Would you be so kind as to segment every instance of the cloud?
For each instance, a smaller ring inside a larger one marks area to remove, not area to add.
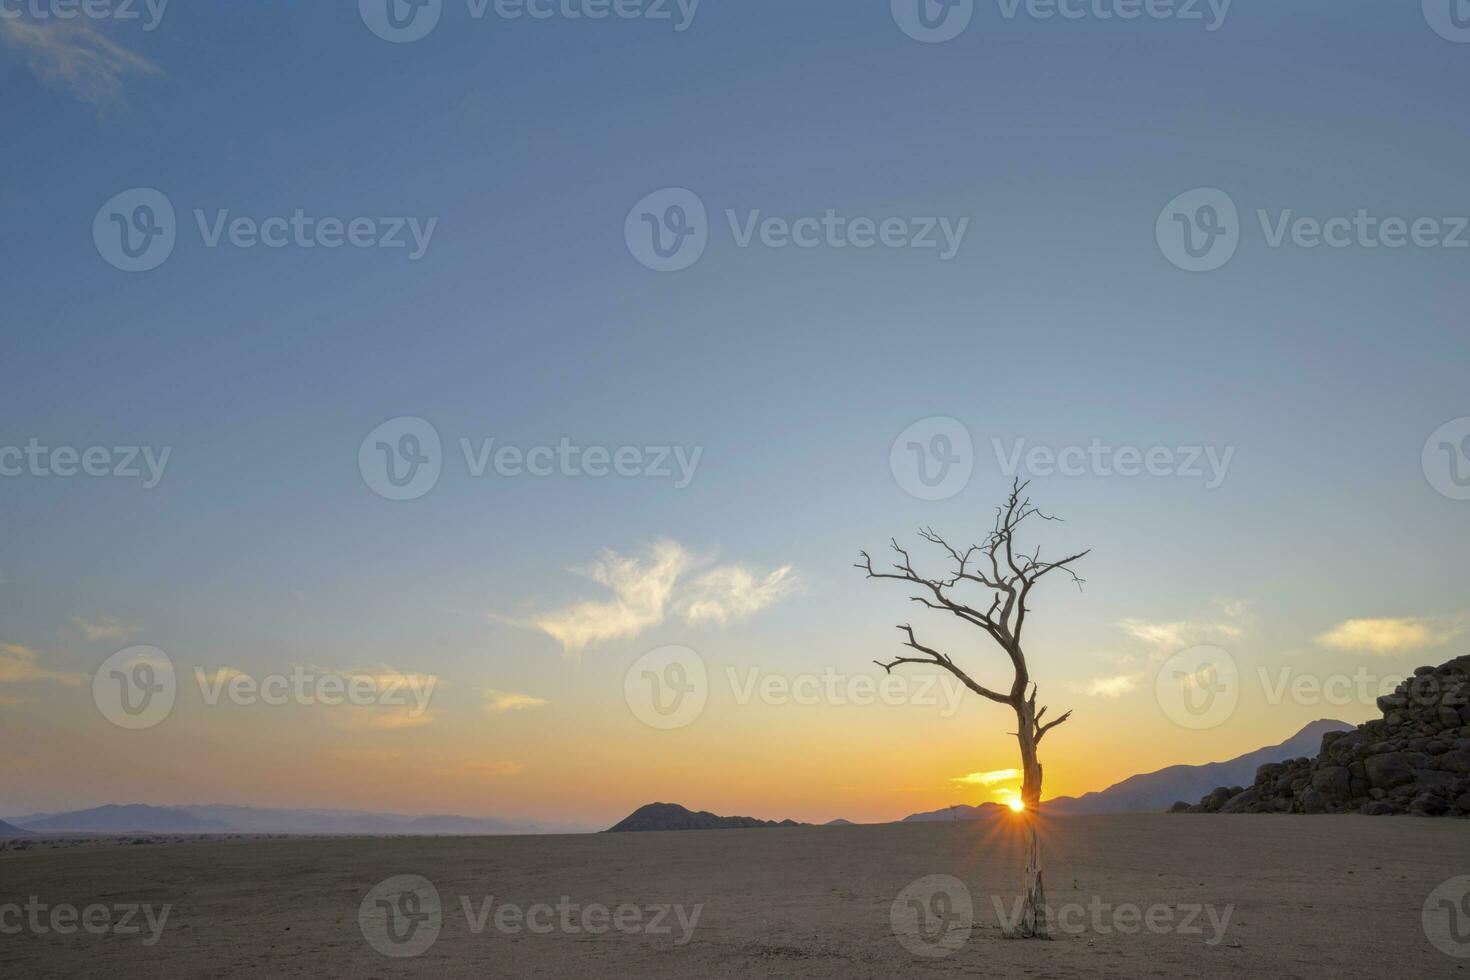
[[[1230,597],[1218,597],[1213,601],[1229,618],[1238,620],[1246,617],[1249,612],[1249,606],[1246,600]]]
[[[16,644],[0,644],[0,683],[20,683],[48,681],[74,686],[82,684],[87,678],[85,674],[56,671],[40,666],[40,654],[34,649]]]
[[[249,674],[229,666],[222,666],[211,672],[206,672],[203,668],[195,667],[195,675],[199,682],[207,684],[213,687],[222,687],[237,678],[248,678],[253,680]]]
[[[797,587],[797,577],[789,565],[764,575],[736,564],[709,569],[680,590],[681,579],[704,563],[679,544],[668,540],[655,543],[644,557],[631,558],[607,550],[597,562],[579,571],[613,592],[612,600],[580,602],[562,610],[535,616],[527,623],[505,620],[520,625],[529,625],[555,638],[569,655],[605,641],[632,637],[662,623],[671,609],[691,625],[710,623],[722,625],[736,619],[748,617],[791,594]]]
[[[413,710],[392,710],[377,706],[345,706],[333,712],[332,718],[339,728],[349,731],[396,731],[426,726],[437,720],[432,712],[425,711],[420,713]]]
[[[655,544],[645,559],[626,558],[610,551],[581,572],[614,592],[613,600],[581,602],[561,611],[542,615],[532,620],[532,625],[558,640],[568,653],[576,653],[590,645],[608,640],[629,637],[661,623],[676,581],[693,563],[693,559],[683,547],[674,542],[664,541]]]
[[[139,627],[124,623],[110,616],[100,616],[91,620],[81,617],[73,617],[71,621],[73,625],[80,629],[89,641],[105,639],[116,640],[125,639],[139,632]]]
[[[1115,623],[1119,628],[1148,649],[1140,655],[1115,653],[1107,658],[1113,661],[1113,673],[1095,678],[1072,689],[1090,697],[1117,699],[1134,691],[1149,678],[1152,668],[1168,656],[1191,647],[1234,640],[1244,636],[1253,618],[1247,602],[1236,597],[1214,598],[1213,603],[1225,617],[1177,620],[1151,620],[1139,618],[1124,618]]]
[[[711,570],[692,582],[691,593],[682,600],[682,610],[690,625],[712,622],[724,625],[732,619],[748,617],[792,594],[798,584],[791,565],[786,565],[761,578],[742,566],[728,566]]]
[[[1017,769],[1003,769],[994,771],[978,772],[959,777],[951,777],[949,781],[969,785],[979,785],[988,786],[1001,782],[1017,779],[1023,774]]]
[[[1085,693],[1091,696],[1098,696],[1115,699],[1134,690],[1137,683],[1134,675],[1122,674],[1116,676],[1095,678],[1085,687]]]
[[[86,18],[37,20],[6,17],[0,19],[0,41],[23,57],[31,71],[43,82],[68,90],[75,98],[100,110],[123,102],[127,82],[135,77],[161,77],[164,73],[154,62],[107,37],[100,28]]]
[[[548,701],[530,695],[487,688],[484,692],[487,710],[496,713],[502,713],[507,711],[531,709],[547,705]]]
[[[436,721],[438,716],[430,710],[431,700],[440,682],[438,675],[403,671],[386,664],[355,669],[339,669],[307,664],[295,664],[290,679],[294,685],[299,675],[306,685],[307,696],[332,699],[334,722],[349,730],[392,731],[426,726]],[[320,687],[324,677],[336,677],[343,683],[340,690],[329,692]]]
[[[382,664],[356,669],[338,669],[309,664],[296,664],[297,668],[308,676],[336,676],[352,687],[367,687],[378,693],[405,699],[422,692],[425,699],[430,696],[440,683],[438,675],[404,671],[386,664]]]
[[[1381,655],[1388,655],[1442,645],[1465,631],[1458,621],[1442,617],[1398,618],[1368,618],[1350,619],[1317,636],[1316,640],[1320,645],[1340,650],[1368,652]]]
[[[1117,625],[1135,638],[1161,651],[1172,651],[1200,644],[1209,640],[1233,639],[1244,634],[1241,628],[1232,624],[1206,621],[1189,621],[1159,622],[1130,618],[1119,620]]]

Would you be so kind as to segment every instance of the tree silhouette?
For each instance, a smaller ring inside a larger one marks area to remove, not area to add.
[[[1026,822],[1027,860],[1024,907],[1014,935],[1023,938],[1049,938],[1036,825],[1042,786],[1042,770],[1037,749],[1045,735],[1071,717],[1071,710],[1045,722],[1046,706],[1037,707],[1037,686],[1031,680],[1022,642],[1030,595],[1037,582],[1052,572],[1062,572],[1080,587],[1083,582],[1070,567],[1090,552],[1086,550],[1055,561],[1043,560],[1039,548],[1028,554],[1015,543],[1016,530],[1028,519],[1059,520],[1036,509],[1025,494],[1029,482],[1014,481],[1005,505],[997,509],[994,527],[983,542],[959,551],[928,527],[918,531],[921,538],[944,551],[953,568],[947,576],[932,578],[916,572],[908,552],[893,539],[890,545],[899,558],[890,571],[877,571],[868,552],[863,551],[857,565],[870,578],[899,580],[917,588],[911,599],[931,609],[948,613],[984,631],[1009,658],[1013,672],[1010,689],[1003,693],[978,683],[948,655],[920,642],[910,624],[898,625],[905,637],[904,645],[918,653],[876,662],[888,672],[903,664],[936,665],[950,672],[975,694],[1013,709],[1017,719],[1017,736],[1022,764],[1021,816]],[[989,598],[972,605],[959,597],[964,589]]]

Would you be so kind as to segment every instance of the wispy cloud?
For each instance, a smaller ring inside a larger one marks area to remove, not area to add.
[[[1021,771],[1017,769],[1003,769],[994,771],[978,772],[959,777],[951,777],[949,781],[966,785],[973,785],[990,786],[998,783],[1018,779],[1021,775]]]
[[[32,648],[16,644],[0,644],[0,683],[21,683],[49,681],[74,686],[81,684],[87,680],[86,674],[57,671],[41,666],[41,654]]]
[[[1125,618],[1116,623],[1119,629],[1143,645],[1144,650],[1110,656],[1115,672],[1094,678],[1072,689],[1087,696],[1117,699],[1133,692],[1150,678],[1154,668],[1167,657],[1184,649],[1210,643],[1224,643],[1244,636],[1253,618],[1247,602],[1237,598],[1215,598],[1212,603],[1223,615],[1196,619],[1164,620]]]
[[[20,54],[34,74],[45,83],[66,89],[77,99],[100,110],[123,103],[127,83],[136,77],[161,77],[164,73],[158,65],[107,36],[96,23],[86,18],[39,20],[15,17],[0,18],[0,38],[8,49]]]
[[[1131,618],[1118,621],[1118,626],[1133,637],[1160,651],[1173,651],[1212,640],[1239,638],[1244,631],[1234,624],[1211,621],[1153,621]]]
[[[253,679],[249,674],[229,666],[221,666],[210,672],[199,667],[195,667],[195,673],[198,683],[208,685],[212,687],[220,687],[237,678],[244,678]]]
[[[486,689],[484,693],[487,710],[496,713],[501,713],[514,710],[525,710],[544,706],[548,704],[546,700],[525,694],[491,689]]]
[[[1212,601],[1230,618],[1236,620],[1244,619],[1250,615],[1249,603],[1243,599],[1231,597],[1217,597]]]
[[[790,565],[765,574],[739,565],[712,567],[681,588],[681,580],[705,563],[675,541],[659,541],[642,557],[627,557],[608,551],[589,567],[578,570],[614,593],[610,600],[581,602],[564,609],[533,617],[529,622],[507,621],[536,628],[556,639],[570,655],[602,642],[632,637],[663,622],[671,610],[693,626],[708,623],[721,624],[751,616],[794,592],[799,582]]]
[[[1134,675],[1121,674],[1115,676],[1095,678],[1085,687],[1085,693],[1089,695],[1115,699],[1134,690],[1138,684]]]
[[[308,675],[337,677],[349,686],[364,687],[380,694],[396,696],[405,700],[410,694],[416,695],[422,692],[426,700],[441,682],[438,675],[401,670],[388,664],[381,664],[355,669],[341,669],[309,664],[294,665]]]
[[[1457,618],[1445,617],[1400,617],[1396,618],[1366,618],[1350,619],[1319,635],[1316,640],[1320,645],[1339,650],[1367,652],[1380,655],[1390,655],[1442,645],[1464,632],[1463,620]]]
[[[792,594],[798,585],[792,566],[787,564],[762,577],[741,566],[728,566],[714,569],[698,577],[691,585],[690,593],[682,600],[681,606],[686,619],[693,625],[710,622],[723,625],[731,620],[748,617]]]
[[[432,724],[437,719],[433,712],[381,706],[366,706],[351,705],[338,707],[329,716],[337,727],[348,732],[365,731],[397,731],[418,728]]]
[[[140,627],[122,622],[110,616],[101,616],[91,619],[77,616],[71,619],[72,624],[82,631],[87,640],[94,641],[105,639],[114,640],[125,639],[139,632]]]
[[[614,593],[612,600],[582,602],[560,611],[542,615],[532,620],[532,625],[555,638],[568,653],[575,653],[599,642],[633,636],[662,622],[676,581],[693,563],[693,559],[683,547],[674,542],[665,541],[655,544],[645,559],[624,557],[609,551],[589,567],[578,570]]]

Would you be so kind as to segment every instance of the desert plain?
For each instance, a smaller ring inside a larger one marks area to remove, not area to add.
[[[1043,838],[1048,903],[1054,910],[1052,941],[1007,940],[1002,929],[1022,879],[1016,826],[1003,821],[553,836],[207,839],[142,846],[117,842],[0,852],[0,907],[18,906],[0,925],[24,920],[29,903],[42,927],[0,931],[0,977],[177,980],[209,978],[669,978],[1148,977],[1352,978],[1470,976],[1470,939],[1445,953],[1426,934],[1424,904],[1444,881],[1470,871],[1470,834],[1462,821],[1342,816],[1130,815],[1047,818]],[[393,907],[408,917],[393,927],[402,942],[371,936],[376,894],[385,880],[427,881],[436,895]],[[94,929],[53,930],[51,911],[60,905],[93,916]],[[952,876],[969,896],[936,895],[931,876]],[[131,905],[136,932],[105,930]]]

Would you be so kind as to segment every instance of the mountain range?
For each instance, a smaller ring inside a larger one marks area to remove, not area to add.
[[[25,830],[40,833],[126,833],[130,832],[214,834],[235,833],[260,834],[469,835],[584,832],[587,827],[456,816],[417,816],[342,810],[274,809],[224,805],[191,805],[172,807],[111,804],[84,810],[9,817],[9,822]]]
[[[1280,744],[1263,748],[1225,761],[1196,765],[1177,765],[1149,773],[1132,776],[1102,790],[1075,797],[1057,797],[1043,802],[1043,812],[1056,815],[1074,815],[1133,812],[1163,812],[1179,800],[1196,800],[1211,792],[1215,787],[1249,785],[1254,779],[1257,768],[1263,764],[1316,755],[1325,732],[1351,730],[1354,726],[1338,720],[1322,719],[1309,724]],[[982,819],[1002,815],[1007,809],[998,803],[983,803],[977,806],[962,805],[909,815],[903,822],[928,822]]]
[[[111,804],[84,810],[12,816],[0,822],[0,838],[39,833],[335,834],[346,835],[486,835],[588,832],[588,826],[443,815],[422,816],[330,809],[276,809],[226,805],[147,806]],[[1283,742],[1224,761],[1197,765],[1178,765],[1128,778],[1102,790],[1075,797],[1057,797],[1044,802],[1045,812],[1058,815],[1165,811],[1177,801],[1200,799],[1218,786],[1250,785],[1260,765],[1316,755],[1324,733],[1352,729],[1346,722],[1324,719],[1309,724]],[[768,821],[746,816],[722,816],[665,802],[643,806],[611,828],[609,832],[802,826],[792,820]],[[1006,813],[1002,804],[987,802],[910,814],[901,822],[928,822],[987,819]],[[848,824],[846,820],[833,820],[832,825]]]
[[[31,836],[31,832],[14,826],[1,820],[0,822],[0,839],[5,839],[26,836]]]
[[[1285,741],[1225,761],[1198,765],[1176,765],[1150,773],[1132,776],[1103,790],[1076,797],[1058,797],[1045,802],[1045,810],[1060,815],[1136,812],[1163,812],[1179,800],[1197,800],[1218,786],[1250,785],[1260,765],[1301,757],[1315,757],[1327,732],[1352,730],[1355,726],[1339,720],[1321,719],[1307,725]]]

